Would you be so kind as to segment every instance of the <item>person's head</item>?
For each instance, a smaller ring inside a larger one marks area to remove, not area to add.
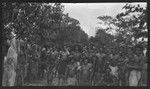
[[[64,48],[67,48],[66,44],[65,46],[64,44]]]
[[[74,63],[75,62],[74,57],[72,60],[71,58],[71,63]]]
[[[136,55],[144,54],[143,53],[143,46],[139,44],[135,46],[134,51]]]
[[[135,58],[134,57],[135,54],[134,53],[131,49],[129,49],[127,54],[127,58],[131,61],[134,61]]]
[[[108,68],[106,69],[106,73],[110,73],[111,70]]]
[[[75,51],[79,51],[79,49],[76,45],[75,50]]]
[[[119,57],[119,54],[115,54],[114,57],[114,59],[117,59],[115,60],[119,59],[120,55]]]
[[[138,55],[143,54],[141,49],[140,48],[136,48],[135,50],[135,54]]]
[[[71,51],[71,47],[67,47],[68,51]]]
[[[11,43],[11,40],[7,39],[7,43],[10,47]]]
[[[57,59],[61,59],[61,54],[59,54],[55,57],[57,57]]]
[[[125,57],[124,56],[120,56],[117,60],[117,61],[121,61],[125,60]]]
[[[92,60],[97,60],[98,58],[95,54],[93,57],[92,55]]]
[[[139,58],[139,57],[135,55],[134,57],[134,61],[137,62],[141,62],[141,58]]]
[[[132,56],[133,55],[133,51],[130,47],[128,50],[127,48],[127,52],[128,56]]]
[[[42,51],[45,51],[46,49],[47,48],[43,48]]]
[[[84,60],[84,64],[87,64],[88,63],[88,59],[86,57]]]

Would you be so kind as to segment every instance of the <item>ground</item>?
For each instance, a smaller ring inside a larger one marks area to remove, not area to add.
[[[46,79],[42,79],[44,80],[39,80],[33,81],[32,83],[28,83],[24,85],[26,86],[47,86],[47,82]]]
[[[40,80],[36,80],[31,83],[27,83],[23,85],[26,86],[58,86],[57,83],[58,85],[58,80],[59,79],[55,78],[52,85],[48,85],[47,82],[47,80],[45,79]],[[62,85],[63,86],[66,84]]]

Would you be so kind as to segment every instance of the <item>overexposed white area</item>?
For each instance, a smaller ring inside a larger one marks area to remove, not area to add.
[[[98,25],[98,21],[97,17],[100,16],[104,16],[106,15],[114,17],[119,13],[121,13],[123,11],[122,8],[126,3],[62,3],[62,6],[63,4],[65,8],[64,13],[69,13],[69,16],[78,20],[79,20],[81,25],[80,25],[83,30],[90,36],[94,36],[96,31],[96,29],[95,28],[100,25]],[[137,5],[138,4],[143,7],[146,7],[147,3],[143,3],[142,1],[142,3],[138,2],[139,3],[131,3]],[[102,27],[105,27],[101,25],[100,27],[104,28]]]

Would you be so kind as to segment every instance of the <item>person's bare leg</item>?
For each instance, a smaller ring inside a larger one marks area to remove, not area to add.
[[[22,79],[21,77],[22,84],[23,86],[24,82],[24,74],[22,69],[22,76],[21,74]]]
[[[60,75],[58,75],[58,86],[60,86]]]
[[[138,85],[139,87],[140,85],[141,73],[140,71],[137,71],[137,75]]]
[[[2,85],[4,86],[8,86],[9,85],[8,82],[9,84],[8,79],[9,75],[8,71],[4,70],[3,78],[3,82]]]
[[[132,72],[131,70],[131,73],[129,77],[129,86],[137,86],[138,84],[138,80],[137,71],[133,70]]]
[[[125,86],[128,86],[129,84],[129,78],[130,72],[126,71],[128,72],[125,72],[125,84],[126,82]]]
[[[14,86],[16,77],[16,74],[14,70],[12,70],[11,73],[11,78],[9,79],[9,83],[10,85],[8,86]]]

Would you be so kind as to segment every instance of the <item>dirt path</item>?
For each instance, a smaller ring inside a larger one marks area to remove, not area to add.
[[[54,78],[52,84],[53,85],[48,85],[47,82],[47,80],[45,79],[40,80],[36,80],[31,83],[24,84],[24,86],[54,86],[58,86],[58,78]],[[60,86],[65,86],[65,84],[64,84]]]
[[[26,86],[47,86],[47,82],[44,78],[43,80],[37,80],[31,83],[27,84],[24,85]]]
[[[58,83],[58,78],[54,78],[51,85],[49,85],[47,84],[47,80],[45,79],[40,80],[36,80],[31,83],[24,84],[24,86],[65,86],[67,85],[66,82],[61,80],[60,83],[60,85]]]

